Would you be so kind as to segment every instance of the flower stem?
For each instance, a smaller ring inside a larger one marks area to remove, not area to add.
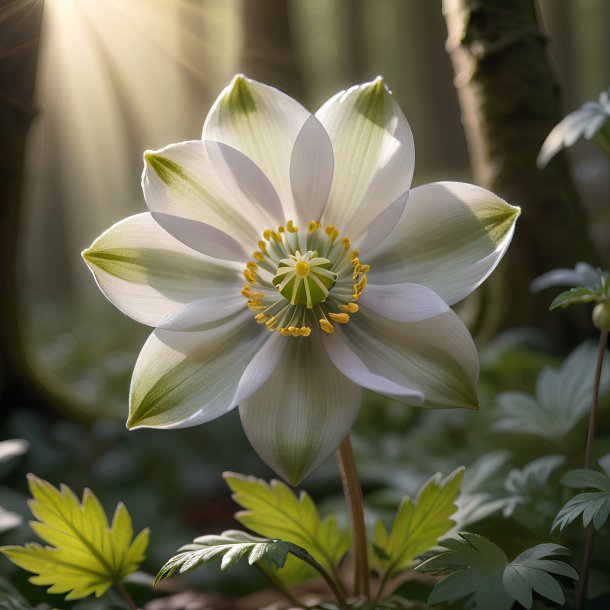
[[[114,584],[117,591],[126,602],[131,610],[139,610],[136,604],[120,580],[114,583]]]
[[[363,497],[350,437],[348,433],[338,450],[340,468],[344,493],[351,513],[354,565],[354,589],[356,595],[363,595],[368,598],[370,593],[369,586],[368,552],[364,516]]]
[[[593,445],[595,434],[596,421],[598,406],[600,385],[603,361],[608,338],[608,331],[602,331],[600,335],[593,393],[592,405],[591,410],[585,451],[584,464],[584,468],[588,469],[592,467]],[[592,554],[594,539],[594,531],[592,522],[587,528],[586,532],[585,545],[578,586],[577,591],[577,602],[576,606],[578,610],[583,610],[586,605],[586,599],[588,580]]]
[[[277,576],[273,573],[271,569],[265,565],[261,561],[257,561],[255,565],[261,573],[294,607],[307,610],[307,606],[304,605]]]

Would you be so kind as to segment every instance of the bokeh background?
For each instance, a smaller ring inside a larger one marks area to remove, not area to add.
[[[153,571],[179,546],[197,533],[212,533],[230,525],[231,504],[219,475],[224,469],[271,477],[249,447],[235,414],[192,431],[125,431],[130,370],[149,330],[124,317],[102,297],[79,254],[97,235],[122,217],[145,210],[140,184],[143,151],[199,137],[206,113],[221,89],[237,71],[278,87],[302,101],[312,112],[337,90],[383,75],[409,119],[416,142],[415,185],[435,180],[485,181],[487,175],[471,157],[474,136],[465,134],[461,116],[468,111],[458,93],[464,75],[458,73],[446,46],[448,33],[442,0],[13,0],[0,2],[0,93],[4,192],[2,304],[3,392],[0,438],[24,438],[23,454],[4,466],[0,505],[13,514],[25,514],[25,472],[32,471],[56,484],[66,481],[77,491],[88,484],[110,508],[120,499],[127,504],[138,527],[153,527],[148,570]],[[461,308],[482,348],[483,398],[516,380],[531,384],[542,363],[559,358],[587,332],[580,318],[557,318],[546,327],[548,296],[534,297],[522,289],[537,272],[579,261],[566,253],[570,244],[595,264],[607,261],[610,250],[610,180],[606,161],[592,144],[583,141],[555,166],[547,180],[569,181],[573,208],[579,209],[579,224],[558,204],[555,213],[565,233],[548,236],[544,220],[510,192],[499,192],[522,207],[530,241],[552,239],[556,260],[529,248],[521,283],[492,286],[488,295]],[[486,414],[421,413],[369,394],[358,424],[356,438],[365,483],[373,492],[389,485],[411,491],[433,471],[475,462],[469,439]],[[518,26],[537,42],[546,57],[554,104],[546,116],[548,129],[564,115],[605,90],[610,79],[610,3],[606,0],[544,0],[536,3],[505,0],[497,6],[523,4],[538,21]],[[304,485],[332,506],[337,476],[331,460]],[[0,542],[19,542],[32,538],[24,524],[0,534]],[[514,323],[493,310],[498,302],[524,304]],[[0,572],[22,580],[2,558]],[[494,367],[506,356],[503,376],[499,382]]]

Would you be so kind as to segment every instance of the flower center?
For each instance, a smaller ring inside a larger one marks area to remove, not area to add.
[[[251,254],[254,260],[248,261],[244,274],[247,283],[241,294],[248,299],[248,306],[255,314],[254,318],[260,324],[265,324],[270,331],[278,330],[284,336],[309,336],[314,326],[328,333],[334,332],[333,323],[345,324],[349,323],[349,315],[359,311],[356,302],[366,286],[366,275],[370,266],[360,264],[357,251],[351,249],[349,238],[339,239],[339,231],[333,226],[322,227],[317,221],[310,222],[306,231],[300,231],[291,220],[284,226],[276,230],[268,229],[263,232],[263,239],[258,242],[259,249]]]

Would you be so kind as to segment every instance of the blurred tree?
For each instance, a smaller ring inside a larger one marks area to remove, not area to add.
[[[24,345],[22,334],[21,306],[19,300],[21,285],[20,279],[22,270],[18,258],[23,221],[22,210],[25,150],[29,128],[38,111],[34,102],[35,81],[40,33],[44,4],[43,0],[14,0],[3,3],[0,13],[0,131],[3,140],[0,149],[0,214],[1,248],[0,281],[2,296],[0,303],[0,402],[3,406],[2,416],[6,416],[12,408],[22,405],[43,408],[52,402],[53,389],[40,381],[39,375],[34,371]]]
[[[447,48],[451,55],[475,180],[523,209],[511,247],[501,266],[501,271],[493,275],[480,293],[478,335],[484,339],[504,329],[518,325],[536,325],[549,331],[561,342],[572,345],[591,329],[587,314],[581,310],[548,316],[547,308],[550,298],[547,294],[528,298],[518,298],[528,294],[530,281],[541,273],[560,266],[572,267],[577,261],[584,260],[597,264],[598,258],[589,236],[584,212],[570,175],[565,154],[558,155],[544,171],[537,168],[536,157],[545,138],[561,117],[558,87],[551,74],[545,50],[546,40],[540,30],[534,0],[444,0],[443,6],[449,34]]]
[[[243,71],[247,76],[277,87],[297,99],[303,100],[305,95],[301,68],[295,47],[290,17],[291,2],[287,0],[259,0],[255,2],[244,0],[242,4],[242,21],[243,35],[241,55],[238,61],[238,70]]]

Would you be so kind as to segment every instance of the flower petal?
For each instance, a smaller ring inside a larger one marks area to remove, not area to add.
[[[300,131],[295,143],[290,162],[290,172],[293,197],[296,205],[298,221],[306,225],[309,221],[320,220],[328,199],[333,178],[334,160],[332,145],[329,137],[324,128],[314,115],[310,115]]]
[[[452,310],[435,317],[414,322],[396,322],[377,315],[363,306],[346,329],[337,328],[333,334],[324,337],[325,347],[331,359],[345,376],[364,387],[390,395],[411,404],[417,404],[423,393],[422,407],[458,407],[477,408],[478,404],[476,393],[479,369],[477,352],[468,330]],[[379,377],[394,385],[394,390],[384,390],[379,381]]]
[[[250,362],[270,338],[270,333],[256,324],[248,310],[213,328],[198,332],[177,332],[160,329],[154,331],[145,344],[137,360],[132,377],[129,418],[127,424],[129,428],[149,427],[160,428],[176,428],[192,426],[212,420],[234,407],[236,392],[243,374]],[[242,395],[255,390],[262,381],[250,377],[250,388],[242,388]]]
[[[289,343],[280,362],[268,381],[240,405],[239,409],[243,427],[250,442],[261,458],[276,472],[292,484],[297,484],[328,457],[339,445],[348,433],[357,414],[361,398],[361,388],[342,376],[329,359],[321,345],[319,338],[312,336],[306,339],[285,338]]]
[[[403,214],[408,197],[409,191],[399,196],[400,197],[387,207],[375,218],[371,222],[366,231],[358,241],[354,244],[358,250],[364,246],[369,251],[382,242],[393,231]]]
[[[164,319],[178,311],[187,303],[204,298],[219,298],[225,295],[239,295],[242,283],[240,268],[233,264],[211,259],[185,246],[160,227],[147,212],[126,218],[115,224],[94,241],[90,248],[83,252],[83,257],[93,273],[97,283],[104,295],[121,311],[141,323],[156,326]],[[220,317],[225,316],[224,308],[219,308]]]
[[[404,193],[410,186],[414,168],[414,144],[411,130],[403,113],[380,77],[373,81],[338,93],[321,107],[315,114],[331,137],[335,160],[335,169],[332,189],[323,219],[325,223],[336,226],[355,243],[375,217]]]
[[[297,137],[311,113],[292,98],[277,89],[238,75],[231,82],[221,93],[207,116],[203,130],[203,139],[222,142],[242,152],[255,162],[270,179],[277,191],[284,206],[286,219],[296,219],[290,180],[290,159]]]
[[[407,283],[384,286],[368,284],[359,301],[360,304],[364,305],[374,313],[388,319],[400,322],[415,322],[439,316],[449,311],[449,306],[433,290],[418,284]]]
[[[405,210],[394,231],[373,252],[363,252],[362,258],[371,265],[369,281],[375,284],[417,283],[430,287],[450,305],[466,297],[486,279],[501,259],[510,242],[520,209],[510,205],[489,191],[473,185],[453,182],[438,182],[411,189]]]
[[[210,226],[242,244],[255,246],[260,232],[269,226],[273,227],[284,222],[283,212],[276,192],[267,178],[254,162],[240,152],[222,143],[207,141],[193,141],[172,145],[156,152],[147,152],[142,184],[147,205],[157,220],[178,239],[183,240],[181,224],[164,222],[173,217],[183,218]],[[185,230],[190,239],[185,238],[191,247],[195,247],[193,224]],[[202,235],[202,244],[197,249],[213,256],[214,252],[207,252],[205,235]]]

